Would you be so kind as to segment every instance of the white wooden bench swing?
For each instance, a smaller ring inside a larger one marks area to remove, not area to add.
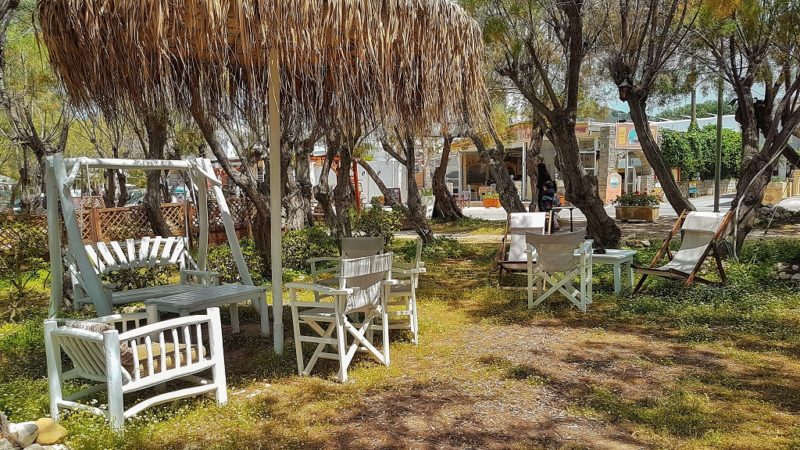
[[[85,410],[105,416],[115,428],[121,428],[125,419],[153,405],[194,395],[215,393],[218,404],[226,403],[226,383],[218,305],[230,303],[233,326],[238,329],[231,292],[237,285],[209,286],[219,283],[216,275],[206,271],[208,247],[208,191],[210,187],[219,208],[231,251],[242,281],[243,300],[251,300],[261,316],[262,333],[268,329],[268,309],[264,299],[264,288],[254,287],[240,248],[228,206],[210,161],[202,158],[176,161],[75,158],[65,160],[61,154],[46,158],[46,179],[50,261],[52,266],[49,319],[45,325],[51,416],[57,419],[61,408]],[[76,178],[82,167],[125,170],[174,170],[187,172],[196,195],[199,227],[197,258],[191,258],[186,237],[145,237],[124,242],[84,244],[71,192]],[[181,271],[180,284],[160,286],[117,292],[102,283],[101,276],[114,270],[175,264]],[[113,306],[133,302],[174,299],[186,302],[187,294],[197,299],[195,309],[180,309],[182,317],[159,322],[157,313],[148,307],[148,312],[112,315]],[[93,304],[99,318],[77,323],[55,319],[62,305],[64,268],[66,263],[73,286],[80,301]],[[179,379],[194,382],[199,386],[163,392],[124,410],[123,395]],[[94,381],[100,384],[66,398],[62,394],[62,382],[74,377]],[[101,391],[108,392],[108,409],[102,410],[76,401]],[[62,369],[62,350],[74,367],[66,372]],[[62,247],[60,228],[62,217],[67,241],[66,246]],[[211,370],[211,380],[200,378],[196,374]],[[188,316],[194,310],[205,314]]]

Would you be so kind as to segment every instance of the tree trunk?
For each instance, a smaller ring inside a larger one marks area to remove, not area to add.
[[[238,171],[233,168],[222,145],[217,138],[215,133],[216,129],[210,119],[206,114],[201,102],[195,100],[193,95],[191,106],[191,113],[206,142],[222,168],[235,185],[239,187],[247,199],[252,202],[256,211],[255,223],[252,229],[256,249],[264,264],[264,277],[272,276],[268,269],[271,265],[271,253],[270,211],[267,199],[268,194],[263,194],[258,188],[257,181],[248,170]]]
[[[768,163],[769,157],[759,153],[759,134],[751,88],[749,85],[739,84],[734,86],[737,97],[737,108],[735,116],[741,127],[742,145],[742,166],[736,188],[736,193],[731,204],[732,211],[739,207],[737,229],[735,237],[737,251],[740,251],[748,234],[753,229],[754,210],[761,205],[765,188],[770,179],[771,173],[769,169],[763,171],[762,175],[756,178],[756,174]],[[749,189],[746,187],[753,182]],[[741,198],[741,206],[738,205]]]
[[[634,91],[630,93],[628,100],[631,117],[636,129],[640,144],[644,154],[660,183],[664,193],[673,209],[679,214],[685,210],[694,211],[695,207],[688,199],[684,197],[672,175],[671,170],[664,161],[658,144],[650,129],[649,122],[646,111],[646,97],[642,96]]]
[[[299,191],[301,208],[305,216],[305,226],[309,227],[313,226],[314,222],[312,206],[313,192],[313,186],[311,182],[309,158],[313,152],[317,137],[315,137],[304,140],[297,150],[294,165],[295,176]]]
[[[453,137],[447,134],[444,138],[442,154],[439,164],[435,169],[433,173],[432,186],[433,193],[435,197],[434,216],[441,219],[446,222],[452,222],[464,217],[455,199],[452,194],[448,189],[446,183],[446,174]]]
[[[535,212],[538,207],[538,163],[540,158],[544,135],[542,127],[534,122],[531,134],[531,140],[526,151],[526,165],[525,169],[529,180],[524,182],[530,183],[531,199],[528,209],[529,212]]]
[[[127,176],[121,169],[115,172],[117,180],[117,184],[119,187],[119,194],[117,198],[116,207],[124,207],[127,203],[130,197],[127,188]]]
[[[338,236],[337,226],[337,222],[331,199],[331,192],[329,180],[329,175],[332,167],[333,161],[336,155],[338,146],[337,139],[330,135],[327,140],[327,153],[321,169],[319,182],[314,188],[314,197],[317,201],[323,213],[324,220],[330,231]]]
[[[284,188],[284,192],[282,198],[282,205],[285,211],[287,229],[292,230],[302,229],[306,227],[306,211],[304,208],[302,194],[297,178],[296,170],[297,164],[293,164],[293,160],[301,154],[298,150],[299,146],[296,142],[290,142],[285,147],[281,157],[281,162],[282,184]]]
[[[105,207],[108,208],[114,207],[116,203],[116,178],[115,174],[117,171],[113,169],[108,169],[104,171],[105,187],[103,195],[103,199]]]
[[[336,171],[337,179],[336,185],[333,191],[333,198],[336,212],[337,230],[339,237],[348,237],[352,236],[352,224],[350,218],[350,214],[353,209],[355,204],[354,191],[351,181],[352,155],[352,141],[348,142],[344,142],[339,147],[339,164]]]
[[[515,185],[505,164],[505,153],[503,144],[497,136],[492,132],[492,137],[496,145],[492,149],[487,148],[480,136],[471,132],[470,137],[477,149],[481,159],[488,164],[496,185],[496,190],[499,196],[499,201],[507,213],[520,212],[526,211]]]
[[[425,245],[431,244],[434,240],[434,235],[428,223],[415,176],[415,147],[413,137],[405,137],[405,143],[401,142],[405,155],[405,160],[407,171],[407,206],[409,219],[420,238]]]
[[[395,199],[393,194],[375,171],[367,162],[358,158],[357,162],[367,173],[376,184],[384,198],[384,205],[391,207],[394,211],[401,211],[405,215],[409,214],[406,207]]]
[[[162,213],[161,206],[162,201],[161,194],[161,171],[149,170],[147,174],[146,192],[143,201],[144,210],[153,231],[155,235],[166,237],[171,236],[171,231]],[[146,158],[155,160],[164,159],[164,153],[167,141],[168,114],[164,111],[144,113],[144,124],[147,136],[147,147]]]
[[[548,136],[556,148],[560,163],[560,169],[564,176],[566,195],[567,199],[583,213],[587,221],[587,234],[594,240],[596,245],[605,248],[616,248],[619,244],[622,232],[613,219],[608,216],[604,209],[604,205],[599,196],[596,176],[584,172],[580,158],[580,153],[574,127],[574,122],[570,122],[567,117],[559,117],[548,131]]]

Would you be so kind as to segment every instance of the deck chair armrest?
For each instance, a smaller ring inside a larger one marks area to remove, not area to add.
[[[180,276],[180,284],[190,284],[190,280],[192,277],[196,277],[201,280],[204,280],[210,284],[219,285],[220,281],[221,274],[219,272],[211,271],[206,271],[191,269],[182,269]]]
[[[309,283],[287,283],[285,286],[286,289],[295,290],[308,290],[322,294],[329,295],[350,295],[354,293],[355,289],[351,288],[345,289],[335,289],[330,287],[317,284]]]

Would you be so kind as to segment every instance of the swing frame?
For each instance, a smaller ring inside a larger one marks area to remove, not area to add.
[[[105,292],[99,276],[90,260],[82,238],[72,194],[72,188],[82,166],[103,169],[161,171],[181,171],[189,173],[189,189],[194,191],[198,210],[199,236],[197,241],[198,251],[196,262],[198,271],[206,271],[208,251],[208,193],[210,189],[217,203],[231,251],[243,284],[254,285],[241,250],[227,202],[223,194],[221,182],[214,172],[210,160],[206,158],[191,158],[184,160],[147,160],[104,158],[65,158],[60,153],[45,158],[45,175],[47,206],[48,242],[52,271],[49,318],[57,317],[63,298],[64,259],[61,228],[62,218],[66,239],[66,246],[83,281],[82,287],[94,305],[97,316],[111,315],[113,306]]]

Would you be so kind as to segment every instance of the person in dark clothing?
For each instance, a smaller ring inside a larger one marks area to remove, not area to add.
[[[544,162],[539,162],[537,166],[537,184],[536,182],[537,190],[537,205],[539,211],[544,211],[543,207],[542,198],[544,194],[545,187],[545,183],[550,182],[552,183],[552,178]]]
[[[545,212],[549,212],[553,209],[551,208],[560,206],[560,200],[557,195],[553,181],[548,181],[544,183],[542,195],[542,206],[541,211]],[[553,219],[552,230],[556,232],[559,228],[559,224],[556,216],[552,215]]]

